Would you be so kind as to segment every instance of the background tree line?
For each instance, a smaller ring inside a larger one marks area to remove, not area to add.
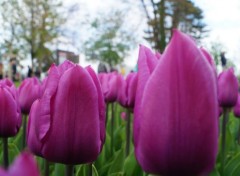
[[[94,18],[88,18],[88,15],[76,18],[76,20],[82,21],[81,26],[70,26],[68,30],[64,25],[75,16],[71,15],[72,11],[84,10],[84,7],[79,4],[80,8],[76,8],[76,4],[68,9],[64,9],[61,0],[2,0],[0,4],[0,20],[1,27],[0,31],[1,35],[0,40],[1,45],[0,50],[0,54],[2,58],[13,55],[22,59],[31,58],[33,66],[37,65],[40,70],[49,66],[52,62],[56,62],[56,48],[53,47],[60,36],[64,35],[73,28],[85,28],[91,34],[83,41],[79,41],[80,37],[83,33],[71,36],[76,43],[80,43],[78,49],[86,55],[87,60],[94,61],[100,61],[108,64],[111,68],[123,62],[126,57],[137,45],[139,38],[143,37],[151,43],[152,47],[156,50],[163,52],[166,45],[171,37],[172,29],[177,28],[184,32],[189,34],[199,41],[206,36],[207,32],[206,25],[204,21],[203,11],[191,0],[139,0],[138,2],[131,0],[120,0],[123,6],[115,8],[106,12],[99,12]],[[132,7],[138,5],[139,9],[146,16],[147,25],[144,36],[139,36],[136,31],[139,25],[133,25],[130,20]]]

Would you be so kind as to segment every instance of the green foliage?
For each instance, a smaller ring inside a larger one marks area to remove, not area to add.
[[[203,22],[203,12],[199,7],[195,5],[193,1],[189,0],[161,0],[155,1],[145,0],[141,0],[142,5],[147,17],[147,20],[149,28],[146,32],[147,36],[145,38],[152,43],[154,48],[162,52],[166,46],[167,41],[170,39],[173,29],[177,28],[184,32],[189,34],[198,40],[202,39],[207,31],[205,29],[206,25]],[[149,4],[151,8],[148,7]]]
[[[89,27],[93,34],[84,45],[84,48],[87,60],[98,61],[104,62],[109,64],[111,68],[122,62],[128,53],[128,51],[136,46],[135,41],[135,36],[126,26],[125,16],[125,12],[117,10],[99,14],[91,23]]]
[[[221,143],[221,134],[219,137],[219,147],[217,160],[216,162],[214,171],[209,175],[212,176],[238,176],[240,172],[240,122],[238,118],[234,117],[234,116],[231,112],[230,115],[227,125],[226,130],[226,145],[225,149],[226,155],[226,161],[224,169],[224,171],[221,175],[220,169],[221,169]],[[221,116],[220,119],[220,124],[221,124],[222,118]],[[220,131],[221,129],[221,125],[220,126]]]
[[[58,0],[24,0],[20,1],[16,0],[1,0],[0,15],[4,19],[1,25],[5,27],[2,37],[4,41],[2,47],[2,53],[4,53],[5,57],[10,57],[14,54],[15,57],[24,59],[29,56],[31,56],[32,62],[35,58],[39,66],[40,70],[43,63],[48,64],[53,61],[53,51],[48,47],[59,34],[59,29],[60,25],[64,23],[65,17],[60,13],[59,9],[61,5]]]

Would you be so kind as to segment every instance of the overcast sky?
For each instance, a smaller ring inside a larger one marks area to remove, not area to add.
[[[204,11],[205,21],[210,31],[209,36],[205,39],[204,39],[202,44],[204,47],[208,47],[212,41],[218,41],[222,43],[225,47],[226,53],[226,57],[234,62],[238,68],[238,72],[240,72],[240,0],[194,0],[197,5]],[[109,9],[114,8],[119,6],[118,1],[114,0],[71,0],[71,2],[80,2],[80,11],[82,6],[85,10],[93,14],[100,10]],[[130,57],[126,59],[125,63],[132,67],[135,65],[137,58],[138,53],[137,49],[133,51]],[[136,19],[143,19],[140,13],[135,13]],[[141,39],[141,43],[146,45],[148,44]]]
[[[204,11],[205,21],[208,26],[210,30],[209,37],[203,40],[205,45],[209,45],[210,42],[215,40],[219,41],[224,44],[227,53],[226,54],[227,58],[233,61],[236,65],[238,69],[238,73],[240,70],[240,1],[238,0],[195,0],[196,4],[198,4],[202,9]]]

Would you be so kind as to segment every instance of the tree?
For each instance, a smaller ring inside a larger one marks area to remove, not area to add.
[[[134,30],[127,27],[128,26],[124,20],[124,11],[115,10],[104,14],[104,13],[99,14],[91,23],[89,30],[90,32],[92,29],[92,35],[84,45],[86,58],[87,60],[104,62],[109,64],[110,68],[112,68],[118,64],[122,62],[128,53],[128,51],[136,46]]]
[[[157,1],[151,0],[145,1],[147,0],[141,0],[142,5],[145,13],[147,17],[147,22],[149,27],[146,32],[147,36],[145,38],[152,43],[154,49],[162,51],[166,48],[166,44],[170,39],[173,29],[177,28],[184,32],[189,34],[198,40],[204,37],[205,29],[206,25],[202,22],[203,20],[203,14],[202,10],[198,7],[190,0],[161,0]]]
[[[40,71],[42,71],[42,64],[48,64],[53,62],[53,53],[48,46],[57,37],[59,33],[59,28],[62,23],[66,20],[60,13],[59,9],[62,4],[55,0],[21,0],[23,1],[15,0],[4,0],[1,4],[1,15],[4,20],[2,25],[6,26],[6,31],[12,31],[5,36],[4,41],[5,44],[4,51],[12,52],[13,48],[20,52],[20,50],[24,51],[23,57],[27,57],[26,53],[29,54],[32,61],[32,67],[35,59],[37,61]],[[17,53],[19,56],[20,54],[18,51]]]

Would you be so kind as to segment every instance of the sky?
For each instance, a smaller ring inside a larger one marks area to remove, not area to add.
[[[222,43],[226,52],[226,58],[230,60],[235,64],[237,69],[237,73],[240,73],[240,0],[193,0],[203,11],[204,15],[204,21],[207,25],[207,27],[210,31],[208,37],[202,41],[202,46],[209,49],[211,42],[216,41]],[[82,7],[84,7],[84,10],[94,15],[97,11],[102,11],[117,7],[120,5],[119,1],[113,0],[72,0],[66,2],[80,2],[80,12]],[[131,51],[129,57],[125,59],[125,64],[130,67],[134,67],[137,61],[138,53],[138,48],[134,49],[136,50]],[[144,14],[139,12],[139,8],[136,3],[136,7],[131,9],[134,13],[135,19],[129,21],[141,21],[142,25],[142,30],[140,27],[140,34],[145,25]],[[143,40],[139,40],[139,43],[149,46],[147,42]],[[88,65],[88,62],[82,61],[82,65]],[[85,56],[81,55],[82,59]],[[136,2],[141,2],[139,1],[136,0]]]
[[[203,45],[208,46],[213,41],[218,41],[222,43],[223,44],[226,51],[226,58],[230,60],[235,64],[237,68],[236,72],[240,73],[240,1],[238,0],[227,0],[229,1],[223,0],[195,0],[195,3],[203,10],[206,24],[207,24],[210,31],[209,36],[205,39],[203,41]]]

